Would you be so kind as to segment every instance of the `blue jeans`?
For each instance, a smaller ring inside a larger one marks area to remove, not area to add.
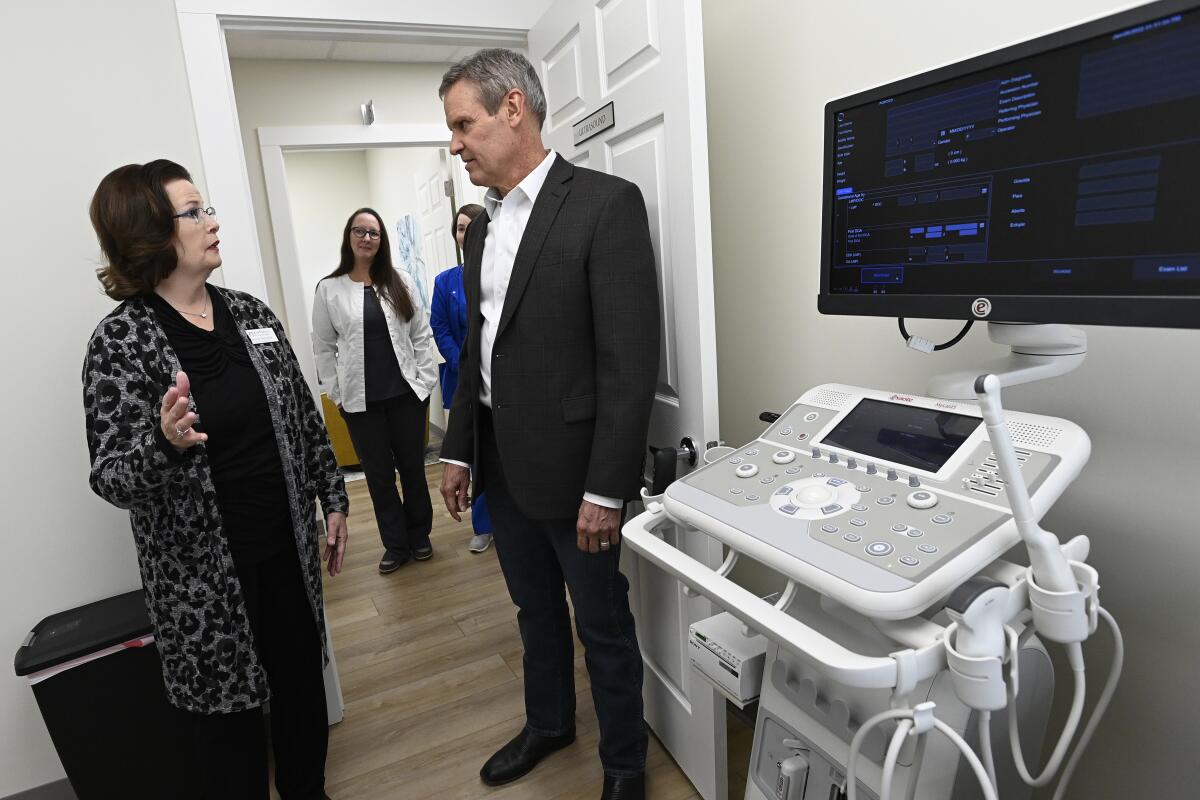
[[[647,743],[642,696],[643,665],[628,600],[629,582],[619,570],[619,545],[597,555],[581,551],[576,546],[576,519],[534,520],[524,516],[511,497],[498,464],[488,471],[487,492],[493,525],[493,538],[511,598],[518,607],[518,623],[524,647],[524,685],[527,725],[532,732],[547,736],[561,735],[575,728],[574,652],[565,589],[570,591],[578,636],[585,649],[585,659],[600,730],[599,754],[605,774],[625,778],[644,772]],[[481,442],[481,450],[494,449]]]

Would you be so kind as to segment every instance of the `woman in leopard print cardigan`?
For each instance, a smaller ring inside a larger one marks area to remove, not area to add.
[[[277,787],[284,799],[322,798],[327,734],[322,669],[327,660],[315,498],[319,498],[327,520],[326,556],[331,575],[340,570],[345,547],[348,500],[323,424],[281,324],[267,306],[249,295],[208,285],[205,280],[221,262],[216,221],[182,167],[162,160],[119,168],[102,181],[92,202],[92,220],[108,263],[97,272],[107,294],[122,301],[94,330],[83,369],[84,401],[93,490],[106,501],[129,510],[147,605],[154,627],[168,698],[193,726],[206,797],[267,798],[266,740],[261,705],[270,698]]]

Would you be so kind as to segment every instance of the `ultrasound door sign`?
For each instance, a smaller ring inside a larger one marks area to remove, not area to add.
[[[615,126],[615,119],[613,103],[611,102],[582,120],[573,125],[573,143],[577,146],[583,142]]]

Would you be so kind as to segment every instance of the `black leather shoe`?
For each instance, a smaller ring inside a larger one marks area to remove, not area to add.
[[[423,545],[417,547],[413,549],[413,558],[418,561],[425,561],[431,559],[433,556],[433,549],[432,544],[427,542]]]
[[[378,566],[378,570],[380,574],[385,575],[392,573],[408,562],[408,558],[394,555],[390,553],[385,553]]]
[[[605,775],[601,800],[645,800],[645,786],[644,773],[631,777],[614,777]]]
[[[527,774],[546,756],[573,743],[575,739],[575,733],[573,729],[567,733],[557,737],[547,737],[531,732],[526,728],[494,754],[481,768],[480,775],[484,783],[490,786],[496,786],[509,783]]]

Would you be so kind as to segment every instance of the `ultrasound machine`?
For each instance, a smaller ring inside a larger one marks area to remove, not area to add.
[[[745,799],[758,800],[1028,798],[1034,787],[1056,784],[1061,797],[1115,689],[1124,655],[1119,627],[1101,604],[1087,536],[1062,541],[1038,523],[1087,465],[1091,442],[1079,425],[1064,419],[1002,408],[1001,388],[1065,374],[1083,362],[1087,337],[1071,324],[1200,328],[1200,3],[1154,3],[834,101],[825,106],[825,170],[819,311],[828,314],[898,317],[908,346],[931,353],[946,347],[906,334],[905,317],[986,322],[991,339],[1010,350],[992,362],[935,377],[923,393],[831,383],[808,388],[754,440],[738,448],[712,447],[702,465],[655,495],[644,493],[645,510],[622,529],[627,545],[730,615],[746,641],[760,635],[767,642]],[[780,576],[785,589],[763,600],[728,577],[738,559],[752,559]],[[1047,729],[1056,676],[1048,652],[1064,650],[1073,700],[1062,728]],[[715,570],[669,544],[685,535],[707,535],[724,544],[725,561]],[[1097,632],[1115,640],[1110,664],[1086,664],[1081,644]],[[1095,705],[1083,708],[1088,677],[1104,686]],[[1029,567],[1002,558],[1018,545]],[[1038,770],[1043,737],[1050,755]]]

